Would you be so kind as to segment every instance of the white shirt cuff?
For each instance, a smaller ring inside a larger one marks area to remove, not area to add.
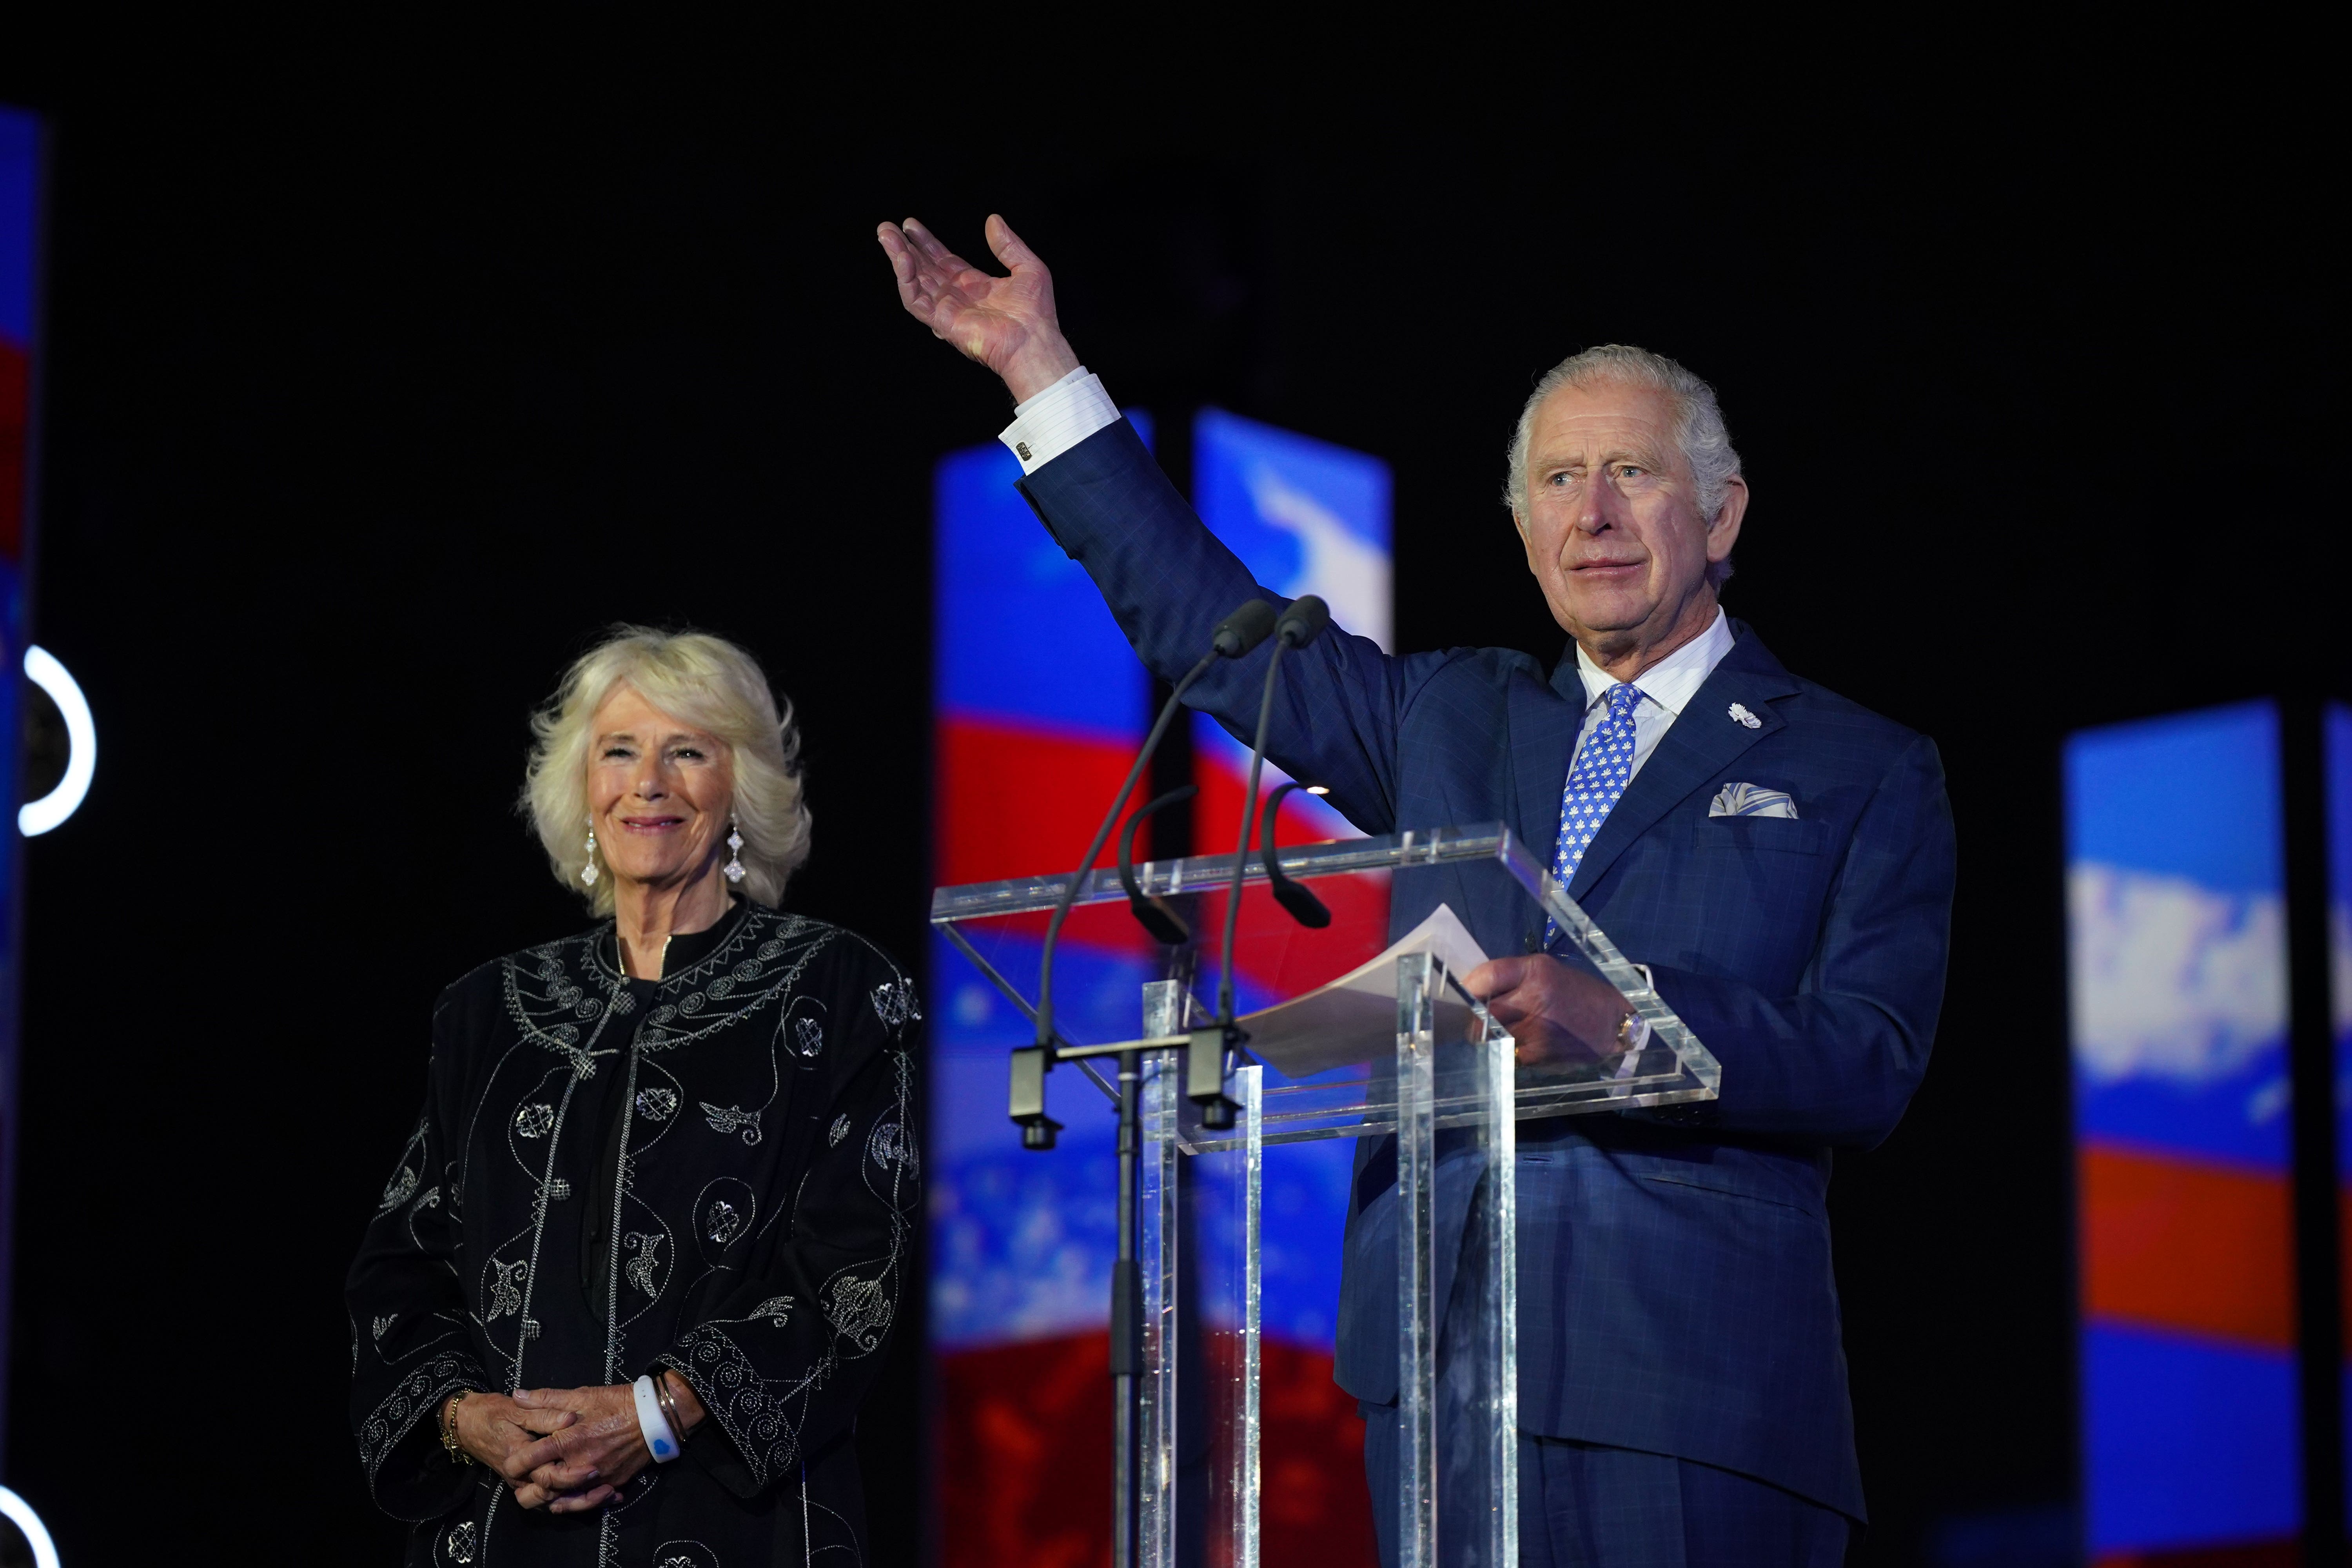
[[[1019,460],[1026,477],[1121,417],[1099,379],[1081,365],[1045,390],[1016,405],[1013,422],[1000,434],[999,439]]]

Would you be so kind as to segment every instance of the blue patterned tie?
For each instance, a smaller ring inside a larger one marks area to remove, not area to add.
[[[1583,745],[1566,781],[1562,799],[1559,827],[1553,864],[1554,874],[1564,888],[1572,881],[1584,854],[1630,782],[1635,752],[1635,712],[1643,694],[1632,684],[1619,682],[1605,693],[1610,710]],[[1559,935],[1557,922],[1547,917],[1544,946],[1548,951]]]

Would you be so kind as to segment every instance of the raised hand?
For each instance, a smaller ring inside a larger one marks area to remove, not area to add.
[[[1080,363],[1059,330],[1049,269],[998,215],[991,215],[983,231],[993,258],[1008,268],[1009,276],[994,277],[957,257],[918,220],[877,226],[877,238],[890,259],[905,310],[943,340],[1001,376],[1018,403],[1037,395]]]

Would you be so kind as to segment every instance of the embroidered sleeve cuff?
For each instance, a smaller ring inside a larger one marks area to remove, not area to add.
[[[1025,477],[1121,417],[1099,379],[1081,365],[1048,388],[1015,406],[1013,421],[998,437],[1020,462]]]

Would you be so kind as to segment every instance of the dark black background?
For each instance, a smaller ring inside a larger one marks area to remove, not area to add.
[[[1580,345],[1631,340],[1678,356],[1717,383],[1756,494],[1728,601],[1791,668],[1939,739],[1964,856],[1950,988],[1934,1071],[1888,1146],[1842,1157],[1833,1209],[1875,1563],[1917,1561],[1938,1520],[2063,1503],[2072,1495],[2070,1249],[2056,751],[2072,727],[2273,689],[2342,684],[2336,293],[2318,250],[2336,195],[2297,85],[2172,48],[2165,78],[2038,36],[1696,67],[1681,37],[1482,38],[1475,58],[1374,68],[1327,48],[1245,70],[1208,27],[1151,82],[908,18],[890,40],[614,37],[321,36],[260,21],[136,47],[94,26],[0,56],[0,97],[47,111],[56,129],[37,632],[90,693],[105,751],[81,814],[27,848],[22,1139],[7,1479],[51,1521],[67,1561],[393,1561],[399,1531],[372,1514],[346,1434],[341,1270],[420,1093],[428,1004],[468,966],[580,921],[512,812],[530,707],[608,621],[690,622],[743,640],[801,710],[818,847],[791,902],[915,953],[927,888],[928,471],[1003,424],[1002,390],[899,315],[871,226],[916,211],[964,247],[996,207],[1056,267],[1070,336],[1119,398],[1174,418],[1204,400],[1385,456],[1396,466],[1399,643],[1561,647],[1496,500],[1507,430],[1533,375]],[[921,1540],[919,1317],[908,1318],[865,1430],[878,1563],[912,1563]],[[910,52],[960,62],[912,79]]]

